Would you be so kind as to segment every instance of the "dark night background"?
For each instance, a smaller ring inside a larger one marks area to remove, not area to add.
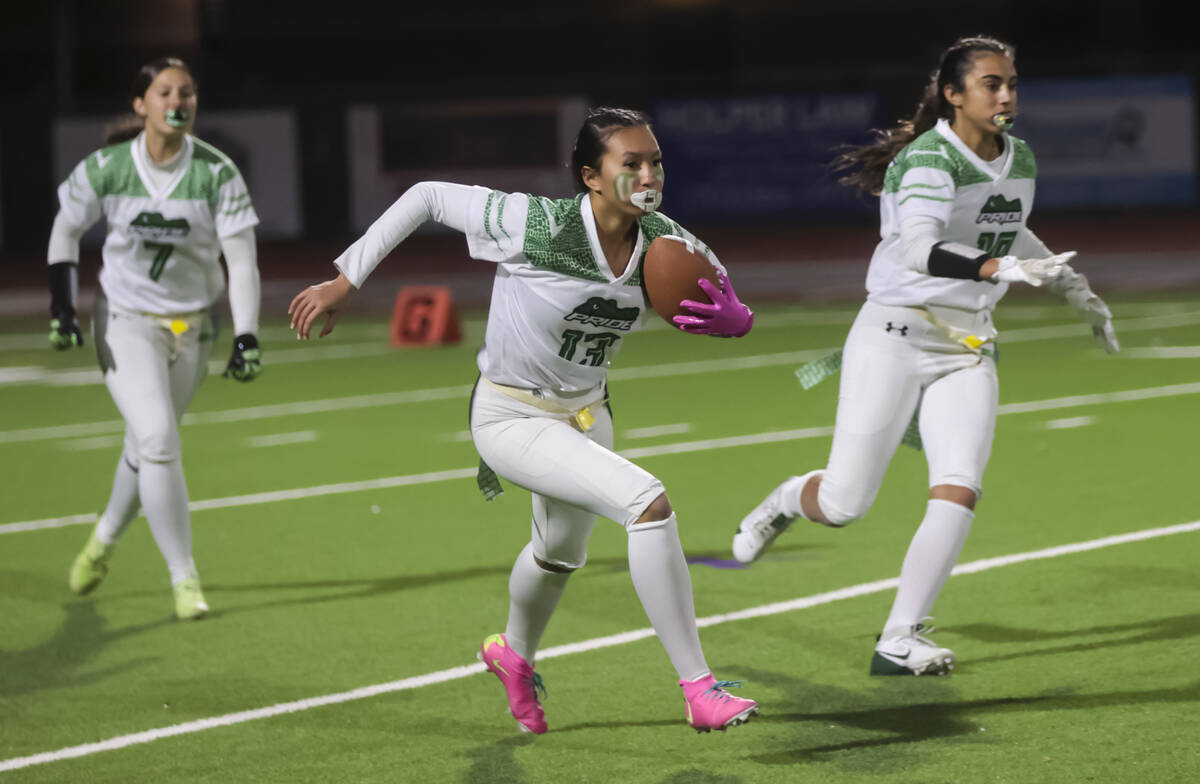
[[[988,33],[1016,44],[1021,78],[1178,75],[1200,84],[1200,46],[1175,3],[1102,0],[1088,4],[1026,1],[896,3],[871,0],[828,2],[768,2],[764,0],[615,0],[607,2],[490,2],[384,3],[353,0],[318,4],[277,0],[53,0],[5,4],[0,40],[0,211],[5,255],[36,258],[43,250],[56,205],[52,153],[54,117],[115,114],[126,108],[128,87],[140,64],[169,53],[187,59],[200,83],[201,110],[290,108],[296,116],[302,231],[294,241],[336,247],[356,237],[349,213],[346,108],[360,102],[392,107],[461,101],[582,97],[589,101],[649,108],[662,97],[761,95],[870,90],[880,95],[882,117],[890,121],[910,114],[941,50],[961,34]],[[1156,209],[1123,209],[1119,215],[1133,221],[1166,214],[1185,224],[1197,217],[1195,198],[1188,204]],[[878,225],[871,210],[838,219],[854,225]],[[788,220],[797,227],[829,221],[797,213]],[[503,149],[476,153],[504,157]]]

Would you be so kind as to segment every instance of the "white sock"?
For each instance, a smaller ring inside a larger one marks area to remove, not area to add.
[[[180,459],[176,459],[165,463],[142,461],[138,472],[139,480],[138,486],[143,507],[155,540],[167,564],[173,584],[196,574],[191,551],[190,516],[188,506],[188,495]]]
[[[663,521],[631,524],[628,529],[628,556],[630,572],[636,592],[656,633],[681,679],[693,681],[709,672],[701,647],[697,628],[690,575],[678,535],[676,516],[672,514]]]
[[[928,502],[925,516],[909,547],[903,563],[898,591],[884,630],[883,639],[887,639],[901,630],[913,626],[929,615],[940,592],[955,565],[969,531],[975,513],[969,508],[947,500],[932,499]]]
[[[563,592],[570,573],[543,570],[536,562],[532,550],[532,543],[528,543],[517,557],[509,580],[510,607],[505,634],[509,646],[528,662],[532,663],[541,638]]]
[[[114,545],[137,514],[139,504],[138,485],[138,471],[129,462],[123,452],[116,468],[109,501],[95,529],[95,534],[98,540],[107,545]]]

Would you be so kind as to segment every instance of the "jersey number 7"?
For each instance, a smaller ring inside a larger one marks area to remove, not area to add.
[[[155,251],[155,256],[149,271],[149,276],[151,280],[157,281],[160,277],[167,261],[171,255],[174,249],[174,245],[147,241],[144,244],[146,248]]]

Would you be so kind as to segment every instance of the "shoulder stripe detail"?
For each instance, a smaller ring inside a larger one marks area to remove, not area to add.
[[[498,240],[492,230],[491,223],[492,206],[496,196],[496,190],[489,191],[484,210],[484,227],[488,237],[492,242],[498,245]]]
[[[897,203],[901,205],[910,199],[922,199],[939,202],[952,202],[953,198],[945,198],[922,194],[913,193],[906,196]]]

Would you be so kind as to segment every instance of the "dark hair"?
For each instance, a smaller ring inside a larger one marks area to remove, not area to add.
[[[128,100],[143,97],[153,82],[162,71],[173,68],[185,72],[195,84],[195,78],[186,63],[182,59],[171,57],[162,57],[142,66],[132,84]],[[105,126],[104,137],[105,146],[116,144],[136,137],[144,127],[145,120],[135,113],[127,112]]]
[[[864,193],[877,195],[881,192],[887,167],[899,151],[916,138],[933,127],[939,117],[954,120],[954,108],[945,98],[944,89],[948,84],[961,93],[965,88],[964,78],[981,52],[1015,57],[1014,47],[998,39],[986,36],[962,37],[942,53],[938,68],[932,73],[914,115],[888,130],[873,129],[874,140],[866,145],[847,147],[831,164],[835,171],[858,169],[838,179],[841,184],[858,188]]]
[[[617,131],[623,128],[644,126],[649,127],[650,122],[647,116],[641,112],[631,109],[607,107],[596,107],[590,109],[577,137],[571,156],[571,167],[577,190],[585,193],[588,189],[583,180],[581,169],[585,166],[599,169],[599,161],[606,150],[608,139]]]

